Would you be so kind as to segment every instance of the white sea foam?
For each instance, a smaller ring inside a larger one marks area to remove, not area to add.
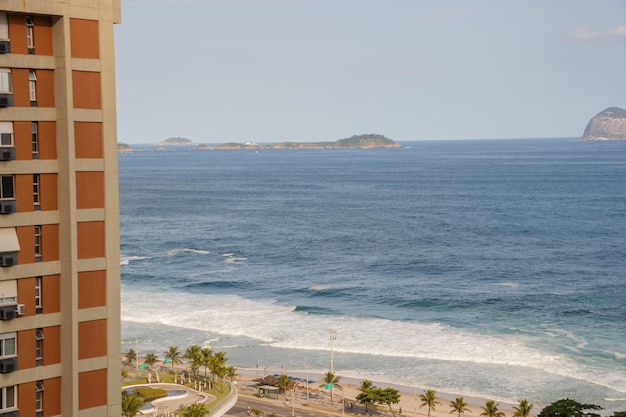
[[[323,291],[332,288],[330,285],[317,285],[313,286],[311,286],[311,287],[307,289],[310,291]]]
[[[185,247],[184,251],[193,253],[202,254],[210,254],[211,252],[207,250],[202,250],[186,248]]]
[[[134,256],[121,255],[120,258],[120,266],[127,265],[131,262],[134,261],[146,259],[148,259],[148,257]]]
[[[242,262],[247,260],[247,258],[241,257],[229,257],[223,262],[228,263],[237,263]]]
[[[124,288],[122,299],[122,319],[129,322],[152,323],[210,332],[230,337],[245,336],[273,347],[294,350],[324,351],[328,349],[328,329],[333,326],[339,334],[334,348],[337,353],[375,355],[402,358],[525,368],[560,376],[586,381],[626,393],[626,376],[619,372],[609,373],[585,366],[564,355],[532,348],[522,336],[495,336],[474,334],[440,324],[342,316],[312,316],[295,310],[293,306],[281,306],[274,302],[246,299],[233,295],[196,294],[190,293],[161,293],[156,290],[147,294],[145,289]],[[573,340],[578,339],[573,335],[567,335]]]
[[[202,250],[190,248],[179,248],[177,249],[171,249],[167,251],[167,256],[175,256],[185,252],[193,253],[198,254],[210,254],[211,252],[206,250]]]
[[[199,272],[193,273],[186,275],[190,278],[205,277],[211,275],[218,274],[234,272],[235,268],[231,266],[227,266],[222,269],[204,270]]]
[[[626,359],[626,353],[624,353],[616,351],[611,351],[607,352],[611,355],[612,355],[617,359]]]
[[[565,346],[565,348],[573,350],[578,352],[586,346],[588,345],[587,340],[583,337],[577,336],[572,332],[561,329],[548,329],[552,332],[548,334],[554,337],[560,334],[576,343],[574,346]]]
[[[507,287],[514,288],[518,288],[519,286],[519,284],[518,283],[506,282],[502,282],[500,283],[496,283],[495,285]]]

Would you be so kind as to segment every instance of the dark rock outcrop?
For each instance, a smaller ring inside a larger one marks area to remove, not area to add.
[[[615,107],[610,107],[597,114],[590,120],[585,129],[582,139],[585,140],[613,140],[626,139],[626,110]]]

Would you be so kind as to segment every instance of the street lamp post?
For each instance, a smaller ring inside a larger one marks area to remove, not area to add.
[[[345,399],[344,395],[344,391],[342,386],[340,389],[341,389],[342,399],[342,411],[341,413],[343,417],[344,414],[344,397]]]
[[[330,369],[332,373],[334,373],[333,358],[333,340],[336,340],[337,336],[337,332],[335,329],[331,328],[329,329],[330,349]]]
[[[307,402],[307,406],[309,403],[309,379],[308,366],[307,364],[306,371],[306,386]]]
[[[295,415],[295,391],[298,384],[298,382],[295,382],[292,392],[292,412],[291,416],[294,417]]]

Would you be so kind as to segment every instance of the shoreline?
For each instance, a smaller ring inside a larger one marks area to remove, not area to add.
[[[425,388],[412,387],[400,384],[372,380],[373,385],[380,388],[393,388],[399,391],[400,397],[399,403],[391,406],[395,413],[402,409],[402,415],[428,416],[428,407],[420,407],[419,395],[423,393]],[[342,386],[346,401],[351,402],[356,406],[364,407],[355,401],[355,397],[360,393],[358,389],[363,378],[352,376],[344,376],[335,371],[336,376],[340,377],[339,385]],[[309,372],[301,370],[283,370],[277,372],[267,371],[264,375],[283,374],[303,379],[315,380],[315,384],[310,384],[308,388],[324,392],[328,392],[319,387],[324,374],[317,372]],[[430,412],[431,417],[442,417],[450,415],[450,402],[461,395],[455,393],[436,390],[437,398],[441,404],[436,406],[436,409]],[[494,398],[485,398],[474,396],[463,396],[467,406],[471,410],[463,415],[480,416],[486,401]],[[263,377],[261,370],[253,368],[237,368],[240,378],[238,383],[255,383],[254,379]],[[504,412],[506,417],[512,416],[516,403],[503,402],[494,399],[497,403],[500,411]],[[335,404],[341,397],[341,390],[334,389]],[[538,404],[535,404],[531,416],[535,416],[540,409]],[[389,412],[388,406],[378,404],[382,411]]]
[[[364,410],[364,406],[356,401],[356,396],[360,393],[358,389],[363,378],[351,375],[345,376],[338,372],[334,372],[340,379],[339,384],[343,389],[333,389],[334,407],[328,404],[330,396],[329,392],[319,387],[324,373],[302,370],[278,370],[236,367],[238,377],[235,382],[239,389],[241,394],[248,396],[257,394],[257,384],[256,380],[268,375],[283,374],[293,377],[315,382],[308,385],[309,392],[315,395],[320,404],[329,407],[328,412],[341,412],[341,399],[344,398],[344,409],[348,411],[348,403],[352,403],[354,408],[349,410],[351,414],[358,414]],[[398,390],[400,397],[399,403],[392,405],[392,413],[407,416],[428,416],[428,407],[420,407],[419,395],[429,388],[413,387],[401,384],[372,380],[373,385],[380,388],[392,388]],[[499,410],[505,413],[505,417],[512,417],[516,403],[505,402],[493,399],[474,396],[463,396],[469,410],[464,416],[479,416],[483,412],[482,408],[487,400],[494,400],[498,405]],[[436,408],[430,412],[430,417],[441,417],[450,416],[450,402],[461,395],[455,393],[436,390],[437,399],[442,404],[437,404]],[[136,366],[130,365],[121,357],[121,366],[132,374],[145,375],[147,371],[137,369]],[[168,372],[172,366],[159,360],[155,367],[157,372]],[[388,413],[389,409],[386,405],[377,404],[378,411]],[[180,371],[188,371],[186,364],[178,364],[173,367]],[[306,407],[307,403],[296,398],[296,408]],[[535,404],[531,416],[536,416],[541,409],[539,404]],[[290,398],[290,394],[280,393],[278,400],[283,401]],[[297,390],[302,394],[306,391],[303,386]],[[264,398],[263,400],[276,401],[276,399]]]

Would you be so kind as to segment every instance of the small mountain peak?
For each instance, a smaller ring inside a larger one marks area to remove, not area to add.
[[[626,110],[618,107],[609,107],[594,116],[588,123],[582,137],[583,140],[626,140]]]

